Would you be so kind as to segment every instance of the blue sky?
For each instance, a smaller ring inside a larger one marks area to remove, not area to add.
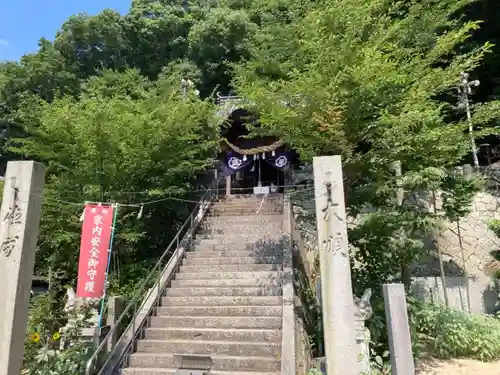
[[[119,10],[122,14],[128,12],[131,0],[0,0],[0,60],[18,60],[22,55],[38,50],[37,42],[42,37],[52,40],[60,27],[69,16],[82,12],[96,14],[106,8]]]

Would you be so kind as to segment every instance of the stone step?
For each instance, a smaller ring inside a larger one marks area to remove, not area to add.
[[[245,197],[233,197],[217,200],[214,204],[236,205],[249,203],[260,203],[264,198],[264,203],[280,205],[283,204],[283,195],[276,195],[260,196],[250,195]]]
[[[281,343],[281,329],[226,329],[204,328],[192,328],[170,327],[164,328],[147,328],[145,331],[145,339],[160,339],[164,340],[177,339],[190,340],[188,339],[201,340],[230,341],[244,341],[267,342],[272,342]]]
[[[249,257],[277,257],[282,258],[282,250],[275,250],[271,249],[268,253],[259,252],[255,250],[214,250],[210,248],[205,249],[198,249],[186,253],[186,259],[203,258],[212,258]]]
[[[203,245],[210,244],[214,245],[223,244],[238,244],[242,243],[250,245],[257,244],[272,244],[276,245],[281,243],[283,236],[281,232],[274,234],[260,234],[244,235],[229,233],[231,234],[210,234],[196,235],[195,240],[195,245]]]
[[[224,230],[230,227],[235,231],[239,233],[244,233],[246,228],[255,229],[271,229],[283,229],[283,220],[275,221],[258,221],[258,217],[255,221],[241,221],[236,218],[231,221],[204,221],[198,226],[199,230]]]
[[[199,306],[181,307],[178,306],[174,307],[156,307],[156,316],[267,316],[282,317],[282,306]]]
[[[281,362],[279,358],[267,357],[248,357],[226,356],[216,356],[212,356],[212,369],[216,371],[249,371],[272,372],[279,372],[281,369]],[[130,367],[149,368],[153,368],[157,369],[164,368],[177,368],[178,364],[178,359],[173,354],[147,353],[135,353],[130,356],[129,363]],[[186,354],[184,353],[176,353],[179,354]]]
[[[210,240],[200,240],[195,246],[195,252],[202,251],[226,251],[230,250],[235,251],[252,251],[257,254],[263,254],[271,252],[281,254],[283,250],[283,245],[281,241],[260,241],[252,243],[246,243],[242,241],[237,242],[232,240],[232,243],[215,243]]]
[[[266,287],[191,287],[178,287],[168,288],[166,291],[166,296],[178,297],[187,296],[206,296],[204,297],[215,296],[217,297],[222,296],[278,296],[282,295],[281,287],[270,286]]]
[[[261,210],[265,208],[268,209],[279,210],[283,210],[283,204],[279,204],[276,202],[264,199],[265,200],[259,199],[261,200],[250,201],[242,202],[244,201],[236,202],[216,202],[211,205],[210,210],[217,210],[244,209],[248,208],[256,211],[260,208]]]
[[[175,368],[170,369],[168,368],[134,368],[130,367],[122,370],[122,375],[175,375],[178,370]],[[252,372],[244,371],[246,372],[238,371],[214,371],[210,370],[210,375],[280,375],[282,372]]]
[[[255,256],[253,257],[204,257],[188,258],[183,260],[183,265],[189,266],[208,265],[234,265],[257,264],[282,264],[283,262],[282,257],[261,257]]]
[[[282,325],[282,317],[276,317],[213,317],[209,316],[205,317],[195,316],[152,316],[150,322],[150,327],[169,327],[204,328],[224,328],[228,329],[235,328],[252,328],[275,329],[280,329]]]
[[[262,209],[257,212],[257,208],[248,208],[246,209],[233,209],[215,210],[211,210],[205,215],[208,217],[217,218],[226,217],[230,218],[251,215],[274,216],[281,218],[283,217],[283,212],[278,210],[270,209]]]
[[[264,271],[280,271],[282,268],[282,266],[277,264],[241,264],[237,265],[209,265],[187,266],[184,265],[180,267],[180,272],[192,273],[215,272],[241,272]]]
[[[151,368],[146,369],[142,368],[127,368],[123,370],[122,375],[175,375],[178,369],[159,368],[161,369]],[[280,375],[280,372],[252,372],[244,371],[246,372],[238,371],[214,371],[210,370],[210,375]]]
[[[282,298],[279,296],[236,296],[238,297],[228,296],[209,297],[201,296],[185,296],[181,297],[162,297],[161,302],[161,306],[167,307],[172,306],[282,306]]]
[[[283,237],[283,233],[271,234],[248,234],[244,235],[231,233],[233,234],[224,234],[196,235],[194,239],[195,245],[208,245],[231,244],[252,244],[275,245],[280,244]]]
[[[261,207],[260,210],[258,205],[251,207],[231,207],[219,208],[213,207],[208,210],[207,216],[212,217],[221,217],[225,216],[227,217],[245,215],[279,216],[281,217],[283,214],[283,210],[278,208],[270,207]]]
[[[244,278],[238,279],[219,279],[215,278],[213,279],[203,279],[181,280],[174,280],[170,283],[172,288],[199,287],[261,287],[278,286],[282,285],[281,280],[277,279],[269,279],[252,278],[248,279]]]
[[[250,279],[254,278],[268,281],[275,280],[282,280],[282,272],[278,271],[240,271],[226,271],[216,272],[214,271],[201,273],[199,272],[189,272],[182,269],[184,267],[180,267],[181,271],[175,275],[175,280],[193,280],[232,279]]]
[[[261,199],[263,195],[256,195],[252,193],[235,193],[228,196],[220,199],[220,201],[230,200],[249,199]],[[283,193],[271,193],[266,196],[270,199],[279,199],[283,197]]]
[[[242,225],[250,223],[252,224],[269,223],[283,223],[283,219],[282,215],[270,215],[250,214],[240,216],[207,216],[203,222],[208,224],[223,225],[227,225],[227,223],[233,223],[238,225]]]
[[[145,339],[137,341],[137,352],[142,353],[173,353],[178,352],[195,355],[218,355],[241,356],[269,356],[278,357],[280,354],[280,348],[282,346],[278,343],[254,342],[220,341],[186,340],[158,340]]]
[[[255,200],[257,201],[235,202],[230,203],[226,202],[214,202],[210,208],[212,210],[240,209],[244,209],[248,208],[256,211],[260,208],[261,210],[265,208],[266,209],[281,210],[283,209],[283,204],[278,204],[277,202],[273,202],[268,200]]]
[[[230,224],[223,228],[199,228],[196,233],[196,238],[212,238],[218,236],[243,236],[241,237],[250,236],[258,236],[269,237],[282,236],[283,231],[282,228],[277,226],[273,227],[268,227],[264,224],[257,226],[252,225],[244,227],[242,226],[234,226]]]

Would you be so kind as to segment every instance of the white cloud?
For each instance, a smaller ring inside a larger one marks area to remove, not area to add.
[[[0,38],[0,47],[9,47],[10,44],[7,40],[3,39]]]

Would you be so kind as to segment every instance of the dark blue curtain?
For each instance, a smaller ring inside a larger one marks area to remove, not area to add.
[[[231,152],[227,152],[225,156],[225,163],[222,163],[220,173],[221,177],[229,176],[247,167],[253,160],[252,156],[243,157],[245,156]]]
[[[276,168],[281,170],[283,169],[289,164],[290,160],[290,156],[291,156],[289,152],[275,152],[275,154],[270,153],[266,153],[266,156],[264,160],[269,164]]]

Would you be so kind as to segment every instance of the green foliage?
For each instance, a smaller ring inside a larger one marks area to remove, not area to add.
[[[199,189],[196,179],[211,163],[218,150],[218,130],[211,121],[215,108],[207,101],[199,100],[191,91],[185,101],[180,90],[180,78],[191,78],[204,99],[216,89],[228,93],[232,74],[229,65],[250,57],[249,48],[258,26],[255,14],[273,13],[277,7],[284,11],[287,3],[270,5],[261,10],[262,5],[249,2],[213,9],[203,2],[192,2],[187,12],[182,2],[164,2],[136,0],[125,16],[108,9],[96,15],[81,14],[70,17],[60,28],[53,43],[41,38],[38,52],[23,57],[19,62],[0,63],[0,128],[6,129],[7,142],[1,140],[2,160],[32,158],[46,164],[48,172],[36,266],[36,273],[47,274],[49,266],[62,270],[62,278],[68,281],[75,279],[78,252],[81,206],[63,202],[114,201],[130,203],[165,199],[171,197],[196,201],[201,194],[186,192]],[[193,205],[182,201],[167,200],[145,207],[142,220],[135,219],[139,207],[122,207],[119,214],[118,229],[111,269],[110,282],[113,291],[128,293],[167,244]]]
[[[28,335],[26,339],[23,371],[22,375],[47,375],[78,374],[83,373],[86,363],[92,352],[92,343],[82,341],[79,337],[82,329],[89,326],[90,310],[89,306],[84,306],[76,316],[74,312],[65,318],[74,319],[72,326],[64,334],[63,338],[59,332],[63,319],[61,315],[54,316],[54,312],[60,312],[60,309],[54,309],[52,305],[54,302],[52,293],[32,297],[28,326]],[[61,339],[71,344],[61,348]]]
[[[483,187],[484,181],[476,176],[450,175],[445,179],[442,187],[443,191],[441,193],[443,201],[442,208],[447,219],[451,221],[456,221],[470,213],[472,202],[476,193]]]
[[[294,275],[294,280],[295,290],[300,300],[300,307],[297,307],[297,314],[299,314],[303,325],[308,335],[308,341],[310,353],[313,357],[317,357],[321,355],[320,346],[323,345],[323,333],[321,327],[321,308],[318,303],[318,298],[312,289],[302,264],[295,264]]]
[[[138,207],[119,207],[119,220],[115,249],[124,267],[141,260],[154,258],[168,240],[164,233],[176,232],[175,226],[189,212],[190,207],[168,198],[182,196],[189,190],[195,190],[195,180],[199,173],[211,166],[218,142],[218,130],[208,120],[214,111],[212,105],[195,97],[183,97],[180,88],[167,81],[152,83],[137,75],[134,70],[121,73],[108,72],[87,82],[84,95],[77,100],[67,97],[54,100],[51,104],[41,103],[39,109],[39,125],[28,133],[31,136],[12,140],[10,151],[44,162],[47,167],[47,178],[39,244],[37,270],[42,273],[50,266],[66,270],[67,279],[74,279],[76,269],[82,205],[64,202],[98,201],[128,203],[165,199],[155,205],[145,206],[142,220],[136,218]],[[147,254],[141,254],[141,249],[150,248]],[[172,230],[164,231],[171,223]],[[127,275],[122,273],[123,280],[127,280]]]
[[[323,374],[321,370],[314,368],[312,368],[308,370],[307,375],[321,375]]]
[[[410,310],[411,323],[415,325],[422,345],[425,345],[426,349],[431,351],[433,355],[446,358],[453,357],[464,357],[477,359],[483,361],[491,361],[500,359],[500,321],[495,317],[479,314],[472,314],[447,308],[441,305],[433,305],[422,302],[413,301]]]
[[[421,240],[435,225],[435,219],[428,213],[416,210],[412,206],[398,210],[392,209],[380,209],[373,213],[363,215],[358,225],[349,230],[349,241],[356,248],[355,259],[357,266],[353,270],[354,287],[357,294],[362,294],[366,288],[380,285],[398,275],[402,266],[414,263],[428,254],[429,250]],[[403,232],[406,236],[397,236]]]
[[[381,356],[376,354],[377,353],[372,353],[373,357],[373,359],[370,364],[371,370],[369,375],[389,375],[392,373],[391,370],[391,366],[389,362],[388,363],[389,352],[385,351]]]
[[[493,231],[494,232],[496,236],[500,238],[500,220],[498,219],[493,219],[489,221],[488,225],[489,229]]]
[[[457,21],[447,20],[461,1],[448,0],[439,7],[432,8],[419,2],[399,3],[393,5],[380,1],[365,0],[337,3],[319,2],[305,15],[278,29],[275,25],[262,29],[262,34],[273,33],[274,38],[269,38],[254,49],[254,59],[240,69],[236,84],[240,91],[251,98],[262,112],[263,123],[267,132],[284,137],[294,145],[306,160],[317,153],[343,154],[347,162],[374,160],[378,166],[399,159],[409,170],[441,165],[444,160],[451,165],[464,155],[467,139],[462,132],[465,128],[463,123],[444,126],[442,103],[432,99],[436,95],[453,88],[460,71],[476,65],[489,46],[479,49],[467,56],[451,57],[445,68],[435,65],[436,61],[444,61],[453,49],[465,41],[469,32],[477,26],[473,22],[459,27]],[[261,74],[271,62],[281,69],[282,80],[271,80]],[[360,160],[354,146],[361,141],[371,143],[371,151]],[[287,46],[289,50],[283,53],[281,46]],[[420,43],[408,43],[418,39]]]
[[[500,220],[498,219],[493,219],[488,222],[488,228],[492,231],[493,231],[497,238],[500,238]],[[500,249],[497,248],[489,253],[497,262],[500,262]],[[495,279],[499,280],[500,278],[500,270],[497,269],[494,274]]]
[[[343,159],[347,214],[356,220],[357,226],[349,229],[349,240],[355,250],[354,282],[357,294],[368,286],[377,287],[380,283],[401,278],[403,267],[409,266],[427,254],[428,249],[421,239],[434,232],[441,218],[428,210],[422,202],[428,200],[427,191],[442,191],[448,216],[455,218],[465,215],[479,183],[450,176],[448,171],[463,160],[470,151],[470,140],[467,134],[468,125],[464,118],[454,114],[456,108],[442,99],[455,93],[460,73],[477,67],[492,47],[488,42],[465,50],[468,39],[479,26],[480,21],[463,22],[460,11],[468,2],[463,0],[444,0],[437,7],[433,0],[396,2],[365,0],[348,0],[343,2],[320,1],[289,9],[294,15],[290,22],[276,19],[270,24],[264,23],[253,40],[252,58],[236,67],[235,86],[260,112],[260,127],[252,129],[253,134],[271,135],[284,139],[299,151],[301,160],[311,160],[312,156],[341,154]],[[498,117],[497,106],[490,103],[483,108],[486,113],[477,118],[478,124],[484,120],[484,132],[496,133],[495,129],[486,127],[492,117]],[[397,182],[393,167],[396,160],[402,164],[402,178]],[[398,205],[395,198],[400,187],[404,189],[403,205]]]
[[[251,39],[257,28],[255,24],[251,22],[248,16],[244,11],[230,10],[226,8],[214,8],[207,13],[206,19],[195,24],[191,29],[188,37],[189,43],[189,57],[199,66],[204,66],[203,73],[203,81],[211,87],[221,86],[222,91],[227,91],[232,77],[229,67],[229,63],[236,62],[249,57],[248,48],[249,39]]]

